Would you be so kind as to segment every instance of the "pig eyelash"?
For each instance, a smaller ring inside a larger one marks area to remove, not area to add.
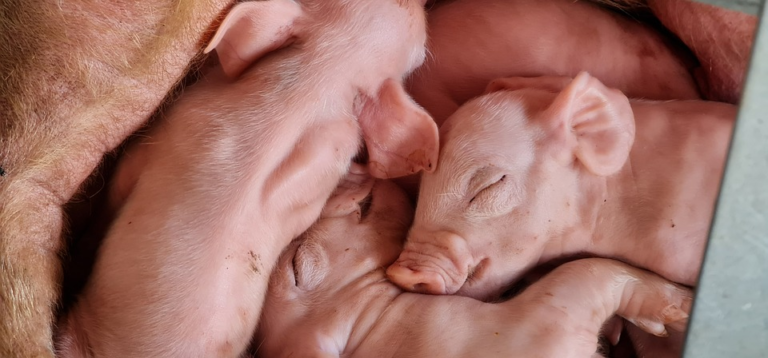
[[[470,199],[469,204],[473,203],[478,196],[487,190],[504,181],[505,180],[507,175],[503,175],[499,180],[487,186],[478,192],[474,197]]]
[[[292,267],[293,269],[295,286],[298,287],[299,285],[299,275],[296,260],[296,256],[297,256],[294,252],[294,255],[292,259]],[[298,247],[296,251],[297,253],[298,251]]]
[[[353,162],[359,164],[367,164],[368,160],[368,152],[366,144],[363,142],[358,152],[354,158],[353,157]]]
[[[358,203],[360,208],[360,220],[362,220],[369,214],[373,199],[372,195],[373,191],[372,190],[369,194]]]

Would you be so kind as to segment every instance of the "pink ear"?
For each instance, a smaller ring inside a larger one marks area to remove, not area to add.
[[[562,134],[556,137],[571,158],[575,157],[584,167],[595,175],[604,176],[611,175],[617,172],[625,165],[635,138],[635,123],[632,109],[626,96],[617,90],[609,89],[598,80],[583,71],[558,95],[545,113],[546,117],[552,120],[551,127]]]
[[[352,163],[346,176],[340,182],[335,190],[331,195],[321,213],[320,217],[322,218],[346,216],[360,210],[359,203],[363,199],[370,194],[375,180],[369,174],[366,167],[360,164]]]
[[[507,91],[513,91],[525,88],[530,88],[546,90],[555,93],[561,92],[573,79],[572,77],[560,76],[542,76],[538,77],[511,77],[499,78],[491,81],[486,88],[485,94],[504,90]]]
[[[392,79],[384,82],[376,99],[367,99],[359,116],[359,122],[369,154],[369,172],[375,177],[384,179],[400,177],[418,172],[423,169],[429,172],[434,171],[437,161],[439,143],[437,126],[429,114],[420,107],[406,94],[402,84]]]
[[[264,55],[285,45],[293,36],[293,22],[303,13],[300,7],[294,0],[266,0],[262,1],[251,1],[240,3],[234,6],[222,23],[211,41],[204,51],[206,54],[215,48],[225,74],[231,78],[235,78],[249,66]]]

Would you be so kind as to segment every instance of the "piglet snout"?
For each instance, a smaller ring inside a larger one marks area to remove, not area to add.
[[[460,236],[447,232],[433,232],[416,234],[412,231],[404,249],[397,261],[388,268],[387,275],[391,281],[405,290],[413,292],[433,294],[454,294],[463,286],[472,267],[472,258],[469,253],[466,241]]]
[[[428,269],[413,268],[399,262],[388,267],[387,274],[389,279],[406,290],[412,292],[432,294],[445,294],[445,280],[439,272]]]

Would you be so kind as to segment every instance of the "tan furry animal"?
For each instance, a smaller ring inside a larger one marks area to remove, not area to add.
[[[0,313],[0,357],[53,357],[52,334],[53,311],[59,295],[61,235],[66,226],[62,207],[99,163],[105,153],[113,149],[148,118],[186,72],[191,60],[200,52],[214,21],[222,15],[231,1],[162,0],[118,2],[5,0],[0,5],[0,167]]]

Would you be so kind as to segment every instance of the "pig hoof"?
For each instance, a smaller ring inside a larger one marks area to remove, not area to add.
[[[668,333],[665,327],[664,323],[660,322],[640,319],[628,319],[628,321],[644,331],[659,337],[668,337]]]
[[[647,308],[651,309],[651,312],[633,317],[625,317],[629,321],[644,331],[659,337],[669,337],[668,328],[681,332],[686,330],[690,311],[692,303],[692,294],[689,290],[678,287],[671,286],[666,286],[667,290],[667,296],[655,304],[651,304]],[[654,306],[658,307],[656,313],[652,313]],[[658,305],[660,302],[663,306]]]
[[[387,269],[387,275],[392,282],[404,289],[411,292],[432,294],[439,295],[446,293],[445,282],[443,278],[437,272],[411,269],[396,262]]]
[[[671,328],[677,331],[682,332],[686,330],[688,322],[689,316],[688,312],[690,312],[692,301],[692,297],[686,297],[683,301],[680,307],[675,306],[671,305],[665,308],[662,312],[663,317],[665,317],[665,323]]]
[[[615,316],[610,319],[608,323],[605,324],[604,329],[604,334],[608,339],[611,345],[615,346],[618,344],[621,337],[621,334],[624,327],[622,317]]]

